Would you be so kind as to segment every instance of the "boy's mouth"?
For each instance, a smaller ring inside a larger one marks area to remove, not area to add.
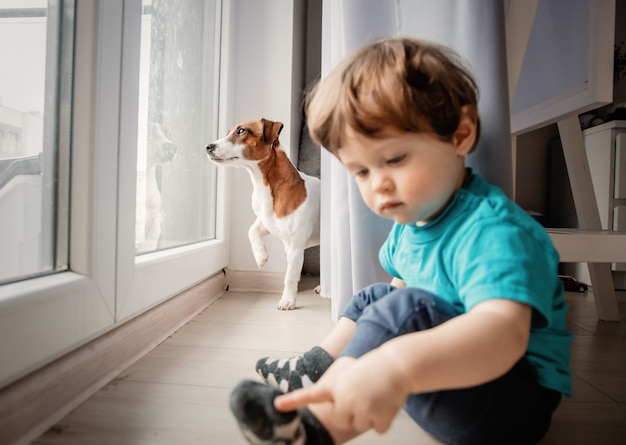
[[[398,208],[403,204],[399,202],[384,202],[379,206],[381,213],[385,212],[392,211]]]

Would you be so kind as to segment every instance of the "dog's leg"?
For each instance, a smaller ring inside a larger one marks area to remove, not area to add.
[[[304,247],[285,246],[287,257],[287,269],[285,274],[283,294],[278,304],[278,310],[290,310],[295,308],[296,304],[296,297],[304,260]]]
[[[269,232],[258,217],[248,231],[248,235],[251,246],[256,263],[259,269],[263,268],[268,259],[268,251],[262,238],[270,233]]]

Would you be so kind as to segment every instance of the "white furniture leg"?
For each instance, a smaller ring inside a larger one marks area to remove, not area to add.
[[[583,135],[577,115],[573,115],[558,122],[558,126],[575,206],[580,229],[587,230],[601,231],[602,228],[585,149]],[[609,263],[588,262],[588,264],[598,317],[602,320],[609,321],[619,321],[620,319],[611,271]],[[565,262],[572,261],[566,257],[560,259]]]

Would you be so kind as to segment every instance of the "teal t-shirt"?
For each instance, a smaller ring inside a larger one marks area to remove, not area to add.
[[[571,335],[566,326],[567,305],[564,300],[563,286],[558,276],[559,256],[544,228],[512,201],[498,188],[488,183],[468,168],[468,176],[463,186],[455,195],[449,206],[434,220],[423,226],[395,224],[380,251],[380,264],[389,274],[403,280],[408,287],[421,288],[450,302],[465,312],[484,300],[505,298],[530,305],[533,311],[530,336],[526,357],[535,368],[541,385],[571,397],[571,375],[569,364]]]

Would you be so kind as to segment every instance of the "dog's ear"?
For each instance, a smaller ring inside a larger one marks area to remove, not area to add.
[[[277,145],[279,135],[282,130],[283,126],[282,122],[275,122],[265,119],[261,119],[263,126],[263,138],[264,142],[273,146]]]

